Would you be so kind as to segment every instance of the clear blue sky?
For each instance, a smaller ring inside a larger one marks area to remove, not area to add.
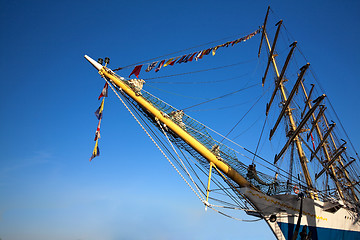
[[[101,132],[100,146],[101,156],[89,163],[97,122],[94,113],[99,104],[97,98],[104,82],[82,56],[86,53],[94,58],[109,56],[111,60],[110,67],[115,68],[229,36],[251,32],[261,25],[269,4],[301,46],[332,102],[355,146],[360,147],[360,133],[358,121],[360,114],[359,80],[360,48],[358,42],[360,35],[360,1],[352,1],[175,1],[8,1],[0,0],[0,18],[1,124],[2,128],[0,166],[0,238],[4,240],[39,240],[152,239],[265,239],[273,239],[272,235],[264,222],[244,223],[228,219],[210,211],[205,212],[203,206],[147,138],[112,93],[106,101]],[[119,73],[128,76],[131,68]],[[232,61],[237,62],[243,59],[237,55]],[[259,40],[258,36],[251,43],[257,45]]]

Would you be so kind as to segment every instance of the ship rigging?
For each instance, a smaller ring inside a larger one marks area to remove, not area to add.
[[[360,239],[359,213],[360,179],[357,153],[338,119],[336,113],[331,112],[331,103],[320,87],[311,67],[307,61],[297,60],[298,55],[304,57],[296,41],[287,42],[279,38],[282,31],[287,31],[282,20],[271,25],[269,17],[269,7],[260,29],[244,37],[200,51],[166,59],[149,62],[146,71],[154,69],[157,73],[161,68],[179,63],[200,59],[204,56],[217,51],[222,47],[227,47],[248,40],[257,34],[260,45],[256,53],[259,58],[264,58],[264,68],[257,83],[247,84],[228,93],[185,107],[177,108],[154,96],[144,88],[153,84],[162,77],[149,78],[144,80],[139,78],[142,65],[137,64],[129,77],[134,74],[137,78],[127,79],[114,72],[123,71],[126,67],[111,70],[108,66],[109,58],[103,66],[101,61],[97,62],[88,56],[84,56],[96,69],[126,108],[181,177],[205,206],[224,215],[238,220],[249,221],[265,220],[277,239]],[[253,88],[262,88],[262,92],[251,104],[246,104],[247,110],[226,134],[220,134],[212,129],[189,116],[189,112],[199,106],[235,95]],[[250,148],[237,144],[229,135],[258,104],[265,101],[266,105],[263,122],[256,146]],[[274,157],[260,155],[260,147],[267,141],[270,145],[276,141],[279,146]],[[228,212],[242,210],[256,219],[243,220]],[[247,61],[192,72],[210,71],[242,64]],[[278,46],[281,41],[287,45],[284,49]],[[172,74],[161,78],[176,76]],[[217,80],[218,83],[229,79]],[[177,76],[191,73],[182,73]],[[270,36],[273,32],[272,42]]]

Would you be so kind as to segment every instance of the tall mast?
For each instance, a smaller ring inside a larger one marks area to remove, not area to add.
[[[278,28],[276,34],[274,38],[273,46],[271,46],[268,37],[265,24],[264,23],[263,30],[263,34],[265,38],[267,45],[268,50],[270,54],[269,57],[269,62],[271,62],[275,72],[277,79],[274,85],[278,88],[274,91],[280,91],[281,97],[283,102],[287,102],[288,98],[286,94],[285,88],[283,84],[283,80],[280,76],[274,54],[276,41],[278,36],[282,21],[277,23]],[[312,179],[311,179],[307,164],[308,161],[303,150],[299,137],[296,135],[293,140],[295,143],[296,148],[300,161],[305,180],[308,188],[313,189]],[[288,104],[285,110],[285,114],[289,121],[289,126],[294,133],[297,127],[296,123],[292,114],[292,110]],[[266,78],[267,70],[264,75],[263,82],[264,84]],[[314,197],[311,195],[312,199]]]
[[[344,196],[341,189],[341,186],[338,180],[337,179],[335,171],[333,167],[331,166],[330,165],[329,171],[331,172],[330,176],[333,176],[333,179],[335,183],[337,189],[341,198],[344,199]],[[315,125],[316,132],[320,141],[323,141],[324,139],[320,128],[318,124],[318,117],[315,116],[315,114],[312,114],[313,121],[314,127]],[[303,84],[301,84],[301,86],[305,96],[307,105],[305,105],[305,109],[307,106],[310,110],[312,107],[310,97],[307,93]],[[325,155],[327,162],[330,162],[330,156],[328,150],[328,149],[325,144],[322,144],[321,147]],[[323,110],[320,110],[320,117],[323,113]],[[324,164],[320,161],[321,164],[323,165]],[[310,133],[308,134],[311,134],[311,130]]]
[[[344,173],[345,179],[348,183],[349,184],[349,188],[353,197],[356,202],[359,202],[359,200],[355,192],[354,188],[354,184],[352,183],[347,170],[344,166],[344,163],[343,165],[341,154],[339,154],[337,158],[335,158],[342,168],[343,168],[342,171]],[[335,152],[342,151],[342,152],[345,151],[346,147],[343,146],[347,143],[345,142],[338,148],[336,144],[332,133],[330,133],[330,138],[332,142],[335,149]],[[329,126],[328,123],[328,121],[325,115],[323,114],[324,121],[327,127]],[[343,185],[339,184],[342,189],[343,189]],[[330,164],[331,161],[328,161],[328,164]],[[334,169],[335,175],[336,173]]]
[[[314,182],[324,173],[333,180],[339,197],[344,200],[348,200],[348,196],[356,202],[360,202],[354,189],[357,182],[352,182],[341,155],[346,151],[345,143],[337,147],[332,132],[335,127],[335,123],[329,125],[324,113],[326,108],[322,103],[326,95],[321,96],[311,101],[314,85],[312,85],[309,95],[306,91],[303,82],[303,78],[310,64],[305,65],[301,68],[297,79],[290,93],[288,95],[284,85],[285,79],[285,73],[290,60],[296,46],[296,42],[292,43],[290,51],[280,72],[275,59],[277,55],[275,49],[282,22],[282,20],[276,24],[277,29],[271,46],[266,29],[266,25],[269,11],[267,11],[263,27],[261,43],[265,40],[269,54],[266,69],[262,81],[263,86],[271,64],[275,73],[275,86],[274,91],[266,108],[266,114],[267,116],[275,96],[279,92],[282,104],[282,109],[273,127],[270,132],[270,141],[281,121],[286,117],[286,122],[289,128],[287,135],[288,140],[285,145],[279,153],[275,155],[274,163],[276,164],[290,146],[295,146],[302,170],[303,175],[308,189],[314,189],[313,182],[307,164],[309,162],[302,145],[303,141],[305,145],[310,151],[311,155],[310,161],[316,158],[323,168],[315,176]],[[305,107],[301,111],[301,121],[296,123],[295,118],[292,112],[291,103],[299,88],[302,88],[305,98]],[[318,140],[318,146],[312,149],[306,144],[300,134],[305,131],[308,131],[308,140],[314,130]],[[326,127],[325,131],[318,125],[323,121]],[[317,198],[317,195],[310,192],[310,198]],[[311,118],[310,129],[305,128]],[[323,156],[317,156],[321,151]],[[327,185],[325,188],[320,190],[327,190]]]

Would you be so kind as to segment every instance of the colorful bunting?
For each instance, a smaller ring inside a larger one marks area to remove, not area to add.
[[[108,84],[107,81],[99,97],[98,98],[99,100],[102,96],[103,98],[101,104],[97,110],[96,110],[95,114],[98,120],[99,120],[98,125],[95,134],[94,142],[95,140],[95,146],[92,154],[89,160],[90,161],[94,158],[100,155],[100,153],[98,145],[98,140],[100,137],[100,128],[102,117],[103,110],[104,106],[105,97],[109,96],[108,95]]]
[[[230,41],[227,42],[204,50],[176,57],[175,58],[165,59],[161,61],[157,61],[150,63],[145,71],[149,72],[158,64],[154,72],[158,72],[162,67],[170,66],[169,65],[173,66],[176,63],[183,63],[190,62],[195,58],[196,61],[203,58],[203,56],[208,55],[212,52],[212,56],[214,56],[217,50],[222,47],[226,47],[233,46],[241,42],[243,42],[251,38],[260,32],[260,28],[252,33],[244,37]],[[139,74],[141,70],[142,65],[137,65],[133,70],[129,76],[129,79],[132,74],[134,74],[138,78],[139,78]]]
[[[104,87],[99,97],[98,98],[99,101],[101,97],[107,97],[108,95],[108,83],[106,82]]]
[[[169,59],[165,59],[161,61],[157,61],[150,63],[145,71],[150,72],[158,64],[155,70],[156,73],[162,68],[170,65],[172,66],[176,63],[191,62],[195,58],[196,61],[206,55],[212,54],[214,56],[217,50],[221,47],[228,47],[229,45],[233,46],[238,43],[245,41],[251,38],[260,32],[260,28],[254,32],[244,37],[231,41],[225,43],[214,47],[181,56],[175,57]],[[99,100],[103,97],[100,107],[96,110],[95,114],[98,120],[99,120],[94,140],[95,142],[95,146],[91,157],[90,158],[90,162],[94,158],[100,155],[99,147],[98,145],[98,141],[100,137],[100,127],[101,123],[105,97],[109,96],[108,95],[108,83],[106,83],[98,99]],[[143,65],[137,65],[133,70],[129,76],[129,79],[133,73],[138,79]],[[116,69],[118,70],[122,68]]]
[[[95,114],[99,121],[102,117],[102,115],[104,104],[104,97],[102,101],[102,102],[98,109],[96,110]]]
[[[129,79],[131,75],[134,74],[138,79],[139,77],[139,75],[142,65],[139,65],[135,67],[129,76]]]

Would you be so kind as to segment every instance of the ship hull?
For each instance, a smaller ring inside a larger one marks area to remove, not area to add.
[[[317,240],[337,240],[341,239],[348,240],[360,239],[360,225],[355,213],[339,204],[314,200],[306,197],[303,201],[302,215],[300,223],[299,232],[297,239],[301,239],[301,234],[312,234],[310,239]],[[301,202],[296,195],[284,195],[268,196],[252,189],[248,188],[242,188],[242,191],[246,197],[257,209],[269,226],[278,240],[292,240],[298,220],[300,211],[300,206]]]
[[[335,229],[328,228],[313,226],[307,226],[307,233],[311,232],[311,238],[312,240],[331,239],[350,239],[354,240],[356,239],[360,239],[360,233],[356,231],[354,231]],[[278,222],[279,227],[281,230],[283,237],[287,240],[291,240],[293,237],[296,226],[296,224],[280,222]],[[300,228],[299,232],[301,232],[304,226],[300,226]],[[301,239],[300,233],[297,239]]]

